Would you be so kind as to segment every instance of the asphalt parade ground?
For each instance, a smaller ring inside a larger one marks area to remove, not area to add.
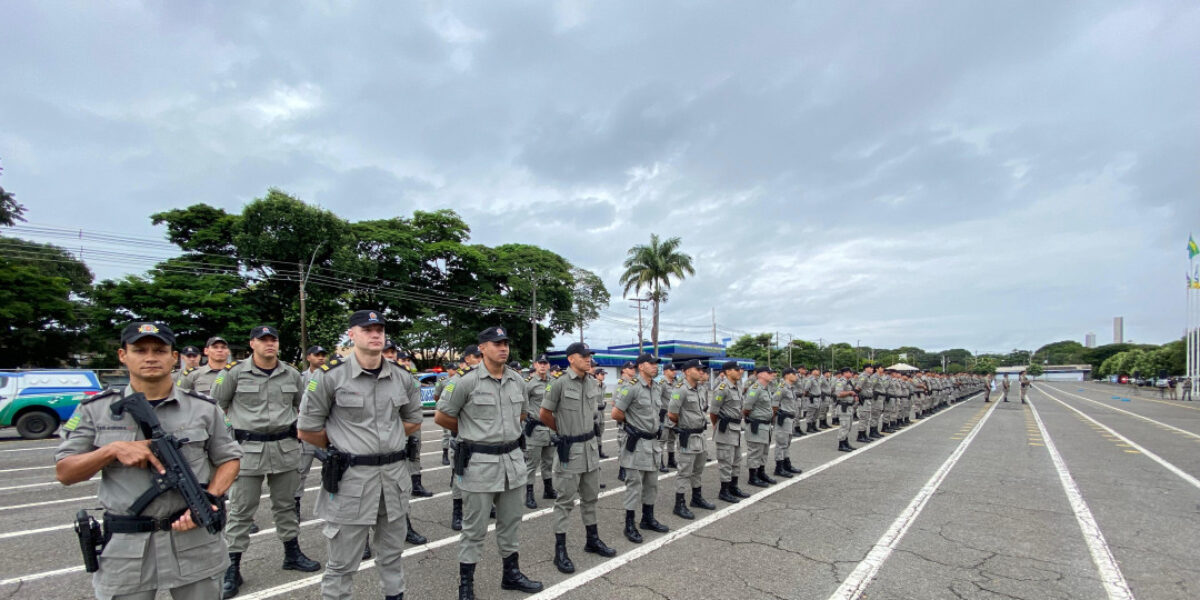
[[[764,489],[747,486],[744,468],[740,486],[753,497],[733,506],[716,500],[719,484],[715,462],[704,471],[704,495],[718,506],[714,512],[695,509],[696,521],[673,516],[674,473],[660,477],[655,516],[672,530],[667,534],[644,533],[645,543],[633,545],[623,537],[622,493],[615,459],[604,460],[599,515],[601,537],[619,552],[614,559],[583,553],[584,532],[576,510],[568,542],[576,573],[560,574],[552,564],[551,500],[542,500],[540,480],[536,488],[539,509],[527,511],[521,527],[521,569],[547,588],[533,597],[499,589],[500,563],[490,534],[476,576],[476,597],[494,599],[698,598],[907,599],[1200,599],[1200,404],[1174,401],[1112,385],[1038,382],[1023,406],[1015,385],[1006,404],[977,395],[849,454],[836,452],[836,429],[793,439],[791,457],[804,474]],[[30,441],[0,441],[0,598],[93,598],[70,523],[77,509],[98,507],[95,481],[64,487],[53,480],[54,440]],[[450,529],[449,467],[440,465],[440,430],[427,418],[423,430],[423,482],[436,496],[411,501],[412,524],[430,543],[407,548],[404,558],[408,598],[454,598],[457,587],[457,533]],[[320,575],[281,570],[282,553],[264,500],[255,520],[264,530],[254,536],[241,564],[245,582],[238,599],[319,598]],[[326,542],[313,509],[320,485],[316,464],[304,497],[300,547],[313,559],[325,562]],[[382,598],[374,561],[365,561],[355,580],[356,598]],[[616,455],[615,431],[610,420],[603,441],[610,456]]]

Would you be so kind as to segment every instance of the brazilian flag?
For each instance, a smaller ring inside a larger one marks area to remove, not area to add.
[[[1200,252],[1200,246],[1198,246],[1196,242],[1189,233],[1188,251],[1190,260],[1197,256]]]

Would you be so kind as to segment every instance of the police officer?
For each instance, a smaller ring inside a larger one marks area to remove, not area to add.
[[[1003,392],[1003,401],[1008,403],[1008,395],[1010,387],[1010,383],[1008,374],[1005,374],[1002,382]]]
[[[716,453],[721,483],[718,499],[727,502],[735,503],[749,496],[738,487],[738,473],[743,461],[741,443],[743,412],[743,401],[739,384],[744,373],[737,362],[730,360],[721,365],[724,379],[717,387],[708,410],[710,421],[715,427],[712,439],[716,445]]]
[[[304,387],[300,373],[292,366],[278,360],[278,331],[271,326],[261,325],[251,329],[249,343],[253,352],[250,360],[230,362],[213,384],[212,394],[219,407],[227,413],[236,440],[241,444],[244,453],[238,477],[231,489],[229,515],[226,531],[231,563],[226,573],[223,588],[223,598],[235,597],[241,584],[240,559],[249,544],[250,529],[265,479],[268,487],[277,534],[286,549],[282,569],[312,572],[320,570],[320,564],[304,555],[299,546],[299,520],[294,508],[294,495],[298,485],[301,449],[296,434],[296,421]]]
[[[422,408],[418,383],[407,371],[381,356],[385,341],[385,321],[378,311],[358,310],[350,316],[348,334],[354,350],[343,360],[333,360],[321,367],[321,373],[304,396],[298,424],[300,438],[332,453],[322,470],[323,490],[318,496],[317,513],[326,523],[323,532],[328,541],[328,560],[321,587],[323,600],[352,598],[353,574],[358,570],[370,528],[374,529],[377,566],[386,600],[401,600],[406,589],[401,557],[409,521],[409,497],[408,452],[420,452],[409,443],[409,437],[421,430]],[[336,492],[330,490],[328,482],[336,482]]]
[[[839,422],[838,441],[838,450],[846,453],[854,450],[848,441],[853,423],[855,405],[858,401],[853,380],[853,371],[848,367],[843,367],[840,372],[841,376],[835,382],[833,388],[833,397],[836,403]],[[862,437],[857,441],[862,441]]]
[[[1020,399],[1022,404],[1026,404],[1028,394],[1028,390],[1031,384],[1031,382],[1024,371],[1022,371],[1019,376],[1020,394]]]
[[[858,429],[856,441],[864,444],[872,441],[878,437],[871,425],[871,419],[873,400],[873,366],[869,364],[864,366],[862,373],[852,377],[850,381],[855,392],[856,406],[855,414],[858,420]]]
[[[300,462],[298,469],[299,480],[294,496],[297,519],[301,520],[300,512],[301,502],[306,485],[307,477],[311,469],[315,448],[309,443],[301,442],[302,450]],[[307,368],[302,374],[303,391],[316,379],[322,365],[326,364],[328,351],[317,344],[308,348],[305,353]]]
[[[477,345],[472,344],[464,348],[459,367],[447,378],[442,380],[434,390],[435,402],[440,403],[445,390],[452,389],[452,385],[463,376],[478,366],[482,360],[482,354]],[[455,531],[461,530],[463,525],[463,499],[458,477],[454,476],[452,471],[451,476],[452,508],[451,527]],[[443,464],[449,464],[448,456],[450,440],[458,434],[444,428],[443,437]]]
[[[660,398],[655,395],[654,378],[659,372],[657,358],[644,352],[635,361],[638,377],[636,381],[622,388],[615,400],[612,415],[613,419],[622,425],[627,438],[620,451],[620,465],[626,470],[625,515],[625,535],[630,542],[641,543],[643,539],[637,527],[662,533],[669,531],[668,527],[657,521],[654,514],[654,504],[657,491],[658,471],[655,455],[655,443],[659,432],[658,407]],[[642,520],[635,527],[634,518],[639,503],[642,509]]]
[[[766,475],[765,466],[771,439],[771,431],[776,409],[770,387],[774,372],[770,367],[760,366],[755,369],[756,380],[747,389],[742,412],[747,424],[745,432],[747,450],[748,484],[758,487],[766,487],[777,482]]]
[[[775,417],[776,432],[775,437],[775,467],[774,474],[782,477],[789,478],[796,474],[800,474],[802,470],[792,466],[789,452],[795,417],[800,411],[801,400],[796,390],[800,384],[800,374],[798,370],[793,368],[783,370],[783,383],[776,388],[773,404],[778,407]]]
[[[183,364],[183,369],[181,370],[193,369],[199,366],[201,353],[195,346],[185,346],[181,352]]]
[[[230,355],[228,344],[221,336],[214,336],[209,338],[202,352],[207,359],[207,363],[194,368],[185,369],[177,383],[180,388],[186,390],[193,390],[205,395],[209,394],[213,383],[224,370]]]
[[[165,432],[187,441],[181,449],[196,477],[213,499],[213,507],[222,510],[223,496],[237,475],[242,452],[226,426],[224,414],[209,397],[173,386],[171,371],[177,360],[172,330],[162,323],[134,322],[123,328],[117,357],[128,369],[130,384],[84,399],[63,428],[64,437],[55,454],[57,479],[66,486],[89,480],[98,472],[102,473],[97,494],[105,510],[104,525],[108,538],[92,581],[96,597],[102,600],[153,600],[158,590],[169,590],[176,600],[210,600],[220,595],[220,578],[229,563],[224,538],[196,526],[179,491],[168,490],[152,500],[140,513],[133,514],[130,507],[153,486],[150,469],[163,473],[163,466],[151,451],[141,429],[129,413],[113,416],[110,405],[132,394],[144,394]]]
[[[704,379],[705,371],[700,361],[693,359],[682,364],[684,375],[681,384],[672,390],[667,410],[668,425],[676,431],[679,442],[679,458],[676,485],[675,503],[673,514],[692,521],[695,517],[684,502],[685,494],[691,491],[690,506],[710,510],[715,509],[715,505],[703,498],[701,480],[707,457],[703,434],[708,424],[705,414]]]
[[[835,378],[831,369],[825,369],[820,380],[820,387],[822,395],[822,414],[825,415],[822,419],[823,429],[827,429],[839,424],[839,417],[835,401],[834,403],[833,390]]]
[[[518,373],[506,367],[509,351],[509,339],[503,327],[491,327],[478,334],[479,350],[483,356],[481,366],[471,370],[446,386],[435,413],[435,423],[457,433],[454,477],[461,490],[465,507],[459,551],[459,600],[474,600],[474,575],[488,527],[488,511],[495,507],[497,544],[503,563],[501,588],[531,593],[543,590],[543,585],[526,577],[519,568],[519,527],[522,517],[522,484],[527,476],[522,449],[525,399],[524,382]]]
[[[616,384],[613,394],[614,404],[616,399],[620,396],[621,390],[634,383],[636,379],[636,373],[637,367],[634,361],[627,361],[622,365],[621,374]],[[623,428],[618,425],[616,436],[618,447],[617,455],[620,456],[621,450],[624,446],[625,442],[625,433]],[[618,473],[618,481],[626,481],[626,470],[624,466],[620,466]]]
[[[560,572],[571,573],[576,570],[566,549],[566,535],[570,514],[578,497],[586,535],[584,551],[606,557],[615,556],[616,551],[608,547],[598,536],[596,509],[599,493],[600,470],[598,448],[599,428],[592,414],[595,406],[603,400],[603,391],[598,382],[588,374],[592,367],[591,352],[587,345],[580,341],[569,345],[565,351],[569,365],[564,374],[545,384],[545,398],[540,403],[539,413],[540,421],[555,432],[553,473],[560,493],[554,507],[555,554],[554,563]],[[530,406],[534,403],[531,395]]]
[[[660,465],[659,471],[664,473],[677,468],[676,455],[676,434],[674,429],[664,426],[671,393],[683,383],[676,381],[677,369],[675,363],[665,363],[662,368],[662,380],[658,384],[660,434],[656,448],[657,452],[656,463]],[[662,462],[664,454],[668,458],[664,466]]]
[[[543,498],[552,500],[558,498],[553,481],[554,475],[554,460],[555,450],[550,441],[551,431],[539,419],[542,400],[550,383],[549,373],[550,365],[547,357],[543,354],[534,361],[534,373],[524,380],[528,401],[525,411],[529,418],[525,425],[526,441],[525,460],[528,472],[526,484],[525,507],[536,510],[537,506],[534,496],[534,486],[540,465],[543,482]]]
[[[606,390],[605,383],[607,372],[604,368],[595,367],[593,371],[593,375],[599,386],[601,394],[597,404],[595,416],[596,421],[599,427],[599,431],[604,432],[606,428],[605,419],[605,410],[607,402],[605,398]],[[603,451],[603,447],[602,438],[597,438],[598,455],[602,459],[609,457]],[[606,487],[602,482],[601,487]]]

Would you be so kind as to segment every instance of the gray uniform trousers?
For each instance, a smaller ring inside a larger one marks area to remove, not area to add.
[[[838,415],[838,409],[836,405],[829,396],[822,395],[819,401],[818,417],[818,421],[823,423],[828,427],[832,426],[832,421],[834,417]]]
[[[321,600],[347,600],[353,598],[353,575],[359,568],[370,529],[374,528],[374,559],[385,595],[396,595],[405,592],[404,574],[401,560],[407,533],[407,520],[404,514],[389,521],[384,498],[381,494],[375,525],[325,524],[323,532],[329,542],[329,554],[321,586]]]
[[[753,469],[764,466],[769,449],[770,442],[755,442],[747,441],[746,463],[748,468]],[[764,424],[759,427],[769,427]]]
[[[524,496],[524,488],[515,487],[501,492],[462,492],[464,513],[463,518],[462,541],[459,546],[459,563],[478,563],[481,557],[483,542],[487,535],[489,515],[494,503],[496,510],[496,534],[497,544],[501,557],[506,557],[519,550],[518,527],[522,519]]]
[[[854,412],[854,406],[851,404],[840,404],[836,407],[839,420],[838,437],[838,441],[843,441],[848,440],[850,435]]]
[[[230,489],[229,516],[225,531],[225,537],[231,554],[244,552],[249,544],[250,529],[253,522],[253,517],[259,505],[262,488],[265,479],[269,490],[272,513],[277,535],[281,541],[290,541],[299,535],[299,525],[294,509],[295,493],[301,476],[298,470],[288,470],[282,472],[263,475],[239,475]]]
[[[527,444],[524,455],[527,471],[527,484],[534,484],[537,480],[537,476],[540,464],[542,479],[553,479],[555,475],[553,469],[556,448],[549,443],[549,429],[543,426],[537,426],[532,435],[527,438]]]
[[[729,482],[734,475],[740,470],[743,464],[743,457],[740,442],[740,432],[739,435],[739,444],[727,444],[716,442],[716,451],[721,483]]]
[[[789,451],[793,428],[795,422],[793,418],[785,418],[782,426],[777,426],[774,444],[775,449],[774,458],[776,462],[782,461],[789,458]]]
[[[298,469],[299,479],[294,496],[295,500],[303,497],[305,487],[308,475],[314,460],[314,453],[315,447],[305,442],[301,442],[301,454],[300,463]]]
[[[570,514],[574,508],[576,498],[580,498],[580,508],[582,520],[585,526],[597,524],[596,508],[599,491],[599,479],[600,471],[598,467],[594,470],[581,473],[554,471],[554,484],[558,492],[558,497],[555,501],[553,511],[553,521],[555,533],[567,533]]]
[[[624,497],[624,509],[629,510],[637,510],[643,505],[654,505],[656,499],[658,483],[658,469],[644,471],[626,467],[626,489]]]
[[[170,589],[170,595],[175,600],[209,600],[220,597],[223,575],[217,575],[210,578],[194,582],[178,587]],[[145,591],[112,596],[106,595],[97,595],[98,600],[154,600],[156,596],[156,590],[149,590]]]
[[[874,399],[869,397],[860,397],[860,401],[856,412],[858,419],[859,431],[868,432],[872,422],[872,412],[874,404]]]
[[[707,453],[703,450],[696,452],[686,450],[681,447],[677,459],[678,469],[676,479],[676,493],[686,493],[691,489],[700,488],[703,471],[707,461]]]

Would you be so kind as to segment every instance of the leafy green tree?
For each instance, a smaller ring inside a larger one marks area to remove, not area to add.
[[[1031,377],[1038,377],[1044,374],[1044,370],[1041,364],[1037,362],[1033,362],[1035,363],[1030,364],[1026,370],[1027,375]]]
[[[654,356],[658,356],[660,306],[666,299],[672,278],[682,280],[687,276],[695,274],[691,256],[679,251],[680,238],[673,237],[661,242],[657,234],[652,234],[650,244],[636,245],[629,249],[623,265],[625,270],[619,279],[627,296],[631,289],[638,295],[645,288],[653,305],[651,335]]]
[[[81,347],[86,325],[86,300],[93,276],[86,266],[61,247],[0,236],[0,368],[27,366],[45,367],[72,362],[72,354]]]
[[[584,329],[586,324],[598,318],[601,310],[610,303],[610,295],[601,278],[591,271],[576,267],[571,270],[574,286],[572,291],[573,299],[573,313],[574,321],[578,330],[580,342],[584,342]]]
[[[1071,339],[1044,345],[1033,353],[1033,363],[1057,365],[1086,363],[1085,355],[1087,350],[1078,342]]]

